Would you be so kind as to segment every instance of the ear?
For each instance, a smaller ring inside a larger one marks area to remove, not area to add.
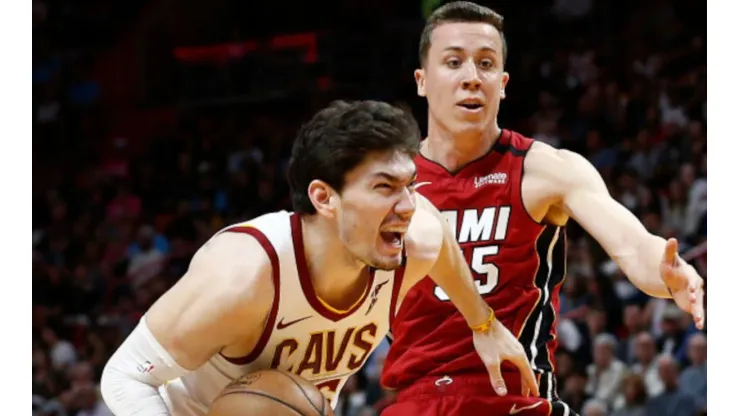
[[[417,95],[421,97],[426,97],[425,82],[425,73],[424,69],[418,69],[414,71],[414,76],[417,86]]]
[[[336,208],[334,204],[336,200],[335,196],[336,194],[332,187],[325,182],[320,180],[313,180],[308,187],[308,195],[314,207],[319,215],[330,218],[334,216],[336,212]]]
[[[510,76],[508,72],[503,72],[501,78],[501,87],[500,98],[505,100],[506,96],[505,89],[509,81]]]

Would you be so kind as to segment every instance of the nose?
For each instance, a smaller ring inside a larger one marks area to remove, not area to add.
[[[480,88],[481,82],[480,76],[477,68],[474,62],[470,61],[466,61],[463,65],[461,70],[462,78],[462,88],[466,90],[476,90]]]
[[[415,196],[410,189],[406,188],[404,190],[400,200],[397,203],[394,208],[395,213],[400,216],[405,220],[409,220],[415,211],[416,207],[416,201]]]

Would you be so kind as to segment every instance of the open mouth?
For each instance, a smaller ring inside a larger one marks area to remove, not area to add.
[[[475,98],[470,98],[461,101],[456,104],[461,107],[462,107],[467,110],[472,111],[478,110],[484,107],[484,103],[479,99]]]
[[[402,248],[405,235],[407,231],[407,226],[391,226],[393,227],[388,227],[380,231],[380,236],[383,242],[388,247],[393,251],[395,251]]]
[[[390,245],[395,246],[400,246],[403,238],[403,234],[399,232],[392,232],[381,232],[380,235],[384,242]]]

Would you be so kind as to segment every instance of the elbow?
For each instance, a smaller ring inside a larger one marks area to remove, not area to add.
[[[103,370],[100,381],[100,392],[103,400],[108,407],[112,409],[114,408],[116,393],[115,395],[116,386],[121,384],[120,381],[123,376],[119,370],[112,366],[110,361],[107,362]]]

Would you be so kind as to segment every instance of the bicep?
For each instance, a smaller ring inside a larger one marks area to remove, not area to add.
[[[643,225],[628,209],[612,198],[603,180],[597,170],[581,156],[568,152],[563,161],[568,167],[563,176],[561,185],[563,190],[562,205],[568,215],[581,225],[611,255],[619,255],[635,249],[641,241],[638,237],[647,232]]]
[[[146,312],[147,324],[157,340],[183,367],[191,369],[198,367],[250,328],[249,322],[254,322],[255,331],[259,329],[270,306],[263,300],[272,298],[267,292],[273,290],[269,276],[271,268],[265,252],[254,238],[241,234],[223,234],[216,237],[199,250],[193,258],[187,273]],[[231,323],[239,322],[238,326]]]

